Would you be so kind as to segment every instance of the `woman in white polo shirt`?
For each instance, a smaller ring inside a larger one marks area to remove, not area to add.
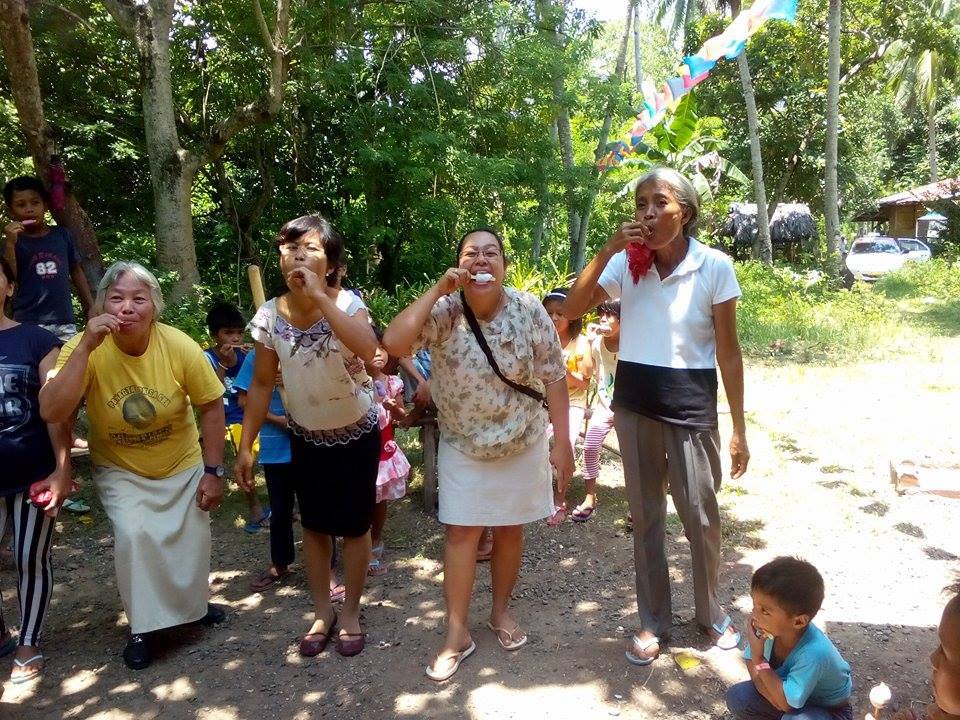
[[[640,631],[632,638],[626,659],[637,665],[651,664],[669,638],[672,618],[668,569],[665,548],[666,482],[690,543],[697,622],[720,648],[733,649],[741,638],[717,598],[720,556],[720,518],[716,495],[722,476],[717,414],[717,365],[721,374],[733,421],[731,477],[737,478],[745,472],[749,457],[745,434],[742,357],[736,330],[736,303],[741,293],[729,257],[700,243],[690,235],[700,212],[697,190],[680,172],[660,167],[641,178],[635,193],[635,222],[624,223],[585,268],[570,291],[563,310],[572,319],[609,298],[622,300],[620,351],[613,400],[629,504],[633,518],[636,583]]]

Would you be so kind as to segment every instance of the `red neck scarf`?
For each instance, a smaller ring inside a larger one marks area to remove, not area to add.
[[[628,266],[633,279],[634,284],[638,283],[641,277],[646,275],[653,263],[655,258],[655,253],[643,243],[637,242],[632,242],[627,247],[627,254]]]

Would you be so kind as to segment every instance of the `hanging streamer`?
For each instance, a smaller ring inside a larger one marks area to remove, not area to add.
[[[678,76],[667,80],[658,88],[646,81],[642,86],[643,102],[635,123],[629,131],[627,140],[614,143],[597,167],[602,171],[619,164],[640,142],[643,136],[661,122],[668,111],[675,109],[681,98],[697,85],[705,80],[720,59],[734,60],[744,51],[747,40],[769,20],[778,19],[793,22],[796,16],[798,0],[757,0],[753,5],[740,13],[722,33],[706,41],[696,54],[684,58],[677,69]]]

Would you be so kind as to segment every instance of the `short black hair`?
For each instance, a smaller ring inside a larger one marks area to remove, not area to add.
[[[344,254],[344,238],[329,219],[318,213],[312,213],[291,220],[284,224],[279,231],[276,240],[278,252],[281,245],[295,241],[307,234],[315,232],[319,235],[328,264],[328,270],[326,281],[328,285],[335,286],[337,279],[337,271],[345,265]]]
[[[245,328],[246,323],[241,313],[237,307],[231,303],[226,301],[218,301],[211,306],[208,311],[206,317],[207,326],[211,336],[214,336],[219,331],[223,329]]]
[[[570,289],[562,287],[558,287],[550,290],[544,297],[542,301],[545,307],[548,301],[557,301],[564,302]],[[569,321],[569,331],[572,339],[580,335],[583,325],[583,317]]]
[[[806,615],[812,619],[821,608],[824,597],[824,583],[821,575],[814,565],[797,557],[780,556],[757,569],[753,575],[750,589],[762,592],[774,599],[784,609],[792,615]]]
[[[45,202],[49,202],[49,194],[41,180],[33,176],[19,176],[12,179],[5,184],[3,191],[4,201],[8,206],[12,204],[14,192],[36,191]]]
[[[483,226],[479,226],[467,230],[461,237],[458,243],[457,250],[457,257],[459,257],[466,239],[471,235],[477,233],[486,233],[492,235],[496,240],[501,253],[506,263],[506,254],[503,239],[497,231],[489,227]]]
[[[620,300],[608,300],[601,303],[597,306],[597,313],[600,315],[613,315],[619,319],[621,316],[621,304]]]

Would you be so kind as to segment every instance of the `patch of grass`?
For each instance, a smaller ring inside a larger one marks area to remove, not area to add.
[[[901,301],[900,306],[908,320],[930,332],[954,337],[960,335],[960,266],[939,258],[923,263],[909,263],[900,270],[878,280],[875,287],[877,293],[889,299]]]
[[[842,362],[882,353],[889,339],[900,335],[901,325],[895,302],[861,282],[849,290],[834,287],[826,278],[811,279],[784,267],[768,267],[750,260],[737,266],[737,273],[743,292],[738,315],[738,328],[745,353],[754,357],[801,361]]]

